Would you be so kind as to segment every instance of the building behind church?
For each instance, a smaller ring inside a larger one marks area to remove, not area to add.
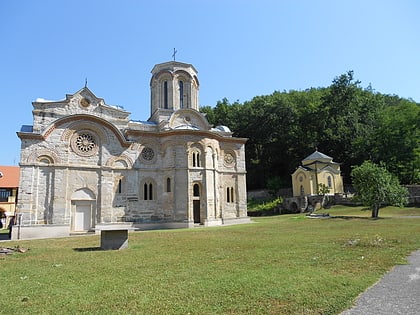
[[[199,82],[196,69],[190,64],[173,61],[153,66],[150,84],[151,92],[151,117],[146,121],[137,121],[130,119],[130,113],[120,107],[107,105],[103,99],[96,96],[86,86],[74,94],[69,94],[61,101],[36,100],[33,104],[33,126],[23,126],[17,136],[21,139],[20,180],[18,207],[18,219],[19,229],[14,229],[12,238],[56,237],[93,231],[102,225],[128,223],[139,229],[192,227],[196,225],[210,226],[248,222],[246,198],[245,139],[233,137],[228,127],[222,126],[212,127],[199,111]]]

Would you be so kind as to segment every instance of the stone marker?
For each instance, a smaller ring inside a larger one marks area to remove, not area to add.
[[[101,249],[106,250],[116,250],[128,248],[128,229],[111,229],[109,230],[101,230],[101,246],[100,244]]]

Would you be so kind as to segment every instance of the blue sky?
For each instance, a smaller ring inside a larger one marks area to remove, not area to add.
[[[135,0],[49,0],[0,0],[0,71],[1,111],[0,130],[2,137],[0,165],[18,165],[20,156],[20,141],[16,134],[22,125],[32,125],[32,102],[39,98],[59,101],[83,88],[87,77],[89,89],[108,104],[121,106],[131,113],[131,118],[146,120],[150,114],[150,72],[155,64],[172,60],[173,47],[177,49],[176,61],[191,63],[197,68],[200,82],[200,104],[213,106],[225,97],[230,101],[247,101],[258,95],[270,94],[274,91],[302,90],[312,87],[327,87],[336,76],[351,70],[364,88],[371,84],[374,90],[386,94],[394,94],[420,102],[420,2],[416,0],[354,0],[350,1],[330,0],[262,0],[258,1],[232,0],[155,0],[151,1]]]

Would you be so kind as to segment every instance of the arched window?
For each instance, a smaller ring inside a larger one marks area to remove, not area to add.
[[[200,153],[196,151],[195,150],[192,154],[192,166],[195,167],[199,167],[201,166],[200,159]]]
[[[118,184],[118,194],[121,194],[122,192],[122,179],[119,179]]]
[[[168,109],[168,81],[164,81],[163,89],[164,105],[164,109]]]
[[[194,184],[193,189],[193,196],[198,197],[200,196],[200,188],[198,184]]]
[[[234,188],[232,187],[227,187],[226,192],[226,199],[227,203],[233,203],[234,201]]]
[[[300,192],[301,196],[304,196],[304,188],[302,184],[300,187]]]
[[[168,177],[166,180],[166,192],[171,192],[171,179]]]
[[[183,81],[179,81],[179,98],[180,108],[183,108],[184,106],[184,95],[183,97],[184,91],[184,83]]]
[[[153,184],[150,182],[145,182],[143,186],[143,200],[152,200],[154,199],[153,190]]]
[[[331,176],[328,176],[327,179],[329,189],[330,188],[332,188],[332,180]]]

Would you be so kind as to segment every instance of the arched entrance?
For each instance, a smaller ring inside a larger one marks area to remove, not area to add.
[[[86,232],[94,228],[95,224],[96,202],[96,198],[94,193],[90,189],[84,188],[73,193],[71,199],[72,214],[71,227],[71,231],[76,232]]]

